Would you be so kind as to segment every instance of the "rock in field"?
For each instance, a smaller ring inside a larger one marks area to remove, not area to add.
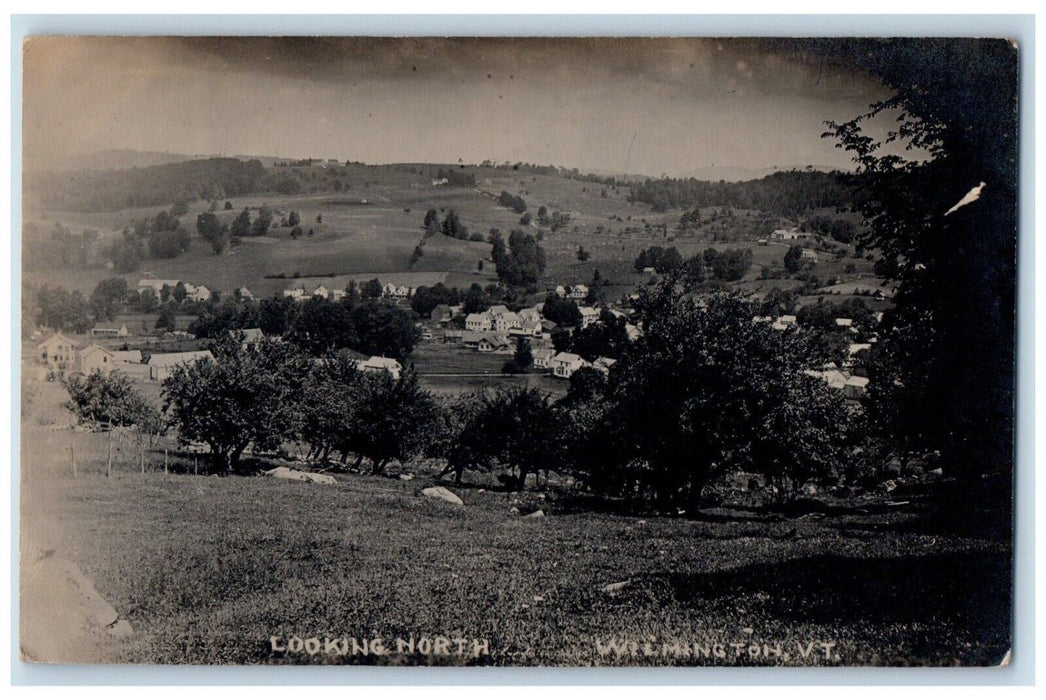
[[[262,473],[276,478],[303,481],[311,481],[315,483],[327,485],[332,485],[336,484],[336,480],[331,475],[306,472],[290,469],[286,467],[279,467]]]
[[[602,587],[602,592],[612,595],[618,594],[631,584],[631,579],[609,584]]]
[[[433,487],[429,487],[422,490],[422,494],[427,497],[439,499],[459,505],[464,505],[462,500],[455,494],[446,488],[441,486],[437,486]]]
[[[545,513],[541,510],[537,510],[523,517],[526,518],[545,518]]]

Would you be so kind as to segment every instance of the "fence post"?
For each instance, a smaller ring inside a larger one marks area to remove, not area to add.
[[[72,468],[74,478],[77,478],[77,467],[75,453],[75,433],[71,439],[70,449]]]
[[[108,443],[107,466],[106,474],[108,479],[111,480],[112,472],[112,452],[113,430],[112,424],[110,422],[109,426]]]
[[[164,451],[164,473],[167,474],[168,472],[168,450],[165,446]]]

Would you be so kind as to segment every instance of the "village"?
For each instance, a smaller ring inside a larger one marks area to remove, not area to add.
[[[415,324],[419,343],[439,343],[483,354],[511,356],[525,343],[532,358],[532,371],[567,381],[579,370],[590,367],[607,377],[617,358],[599,355],[587,360],[577,353],[556,349],[552,334],[558,330],[574,333],[600,323],[603,311],[621,321],[630,343],[641,337],[643,330],[631,321],[631,308],[610,303],[585,305],[590,287],[579,284],[570,286],[559,285],[548,292],[577,304],[580,323],[562,328],[542,315],[543,301],[514,311],[503,304],[494,304],[482,312],[465,313],[463,304],[437,304],[427,317],[418,317]],[[71,373],[118,372],[137,382],[163,383],[173,368],[214,356],[189,331],[161,329],[151,333],[140,330],[133,332],[126,322],[95,323],[83,337],[55,331],[39,342],[29,376],[53,381]],[[869,386],[861,358],[877,339],[873,332],[865,342],[847,342],[845,360],[806,370],[849,399],[861,399]],[[183,298],[198,302],[211,302],[213,293],[206,287],[172,279],[139,279],[136,293],[156,294],[157,298],[170,299],[176,289]],[[342,301],[347,290],[329,289],[321,284],[309,290],[302,286],[285,289],[281,296],[301,304],[310,299]],[[398,380],[404,365],[396,359],[382,356],[360,357],[355,360],[362,371],[386,371]],[[795,313],[776,316],[753,316],[752,323],[767,323],[780,332],[799,329]],[[415,289],[387,283],[380,288],[384,300],[407,307]],[[260,342],[266,334],[256,327],[229,330],[247,346]],[[852,319],[840,317],[833,320],[840,331],[853,337],[860,331]],[[232,297],[241,302],[255,301],[247,286],[232,290]],[[198,349],[167,352],[161,347],[166,343],[199,345]],[[135,349],[134,344],[160,349]],[[879,311],[873,317],[877,323],[883,315]],[[639,297],[633,293],[624,303]],[[43,329],[35,334],[39,337],[47,334]]]

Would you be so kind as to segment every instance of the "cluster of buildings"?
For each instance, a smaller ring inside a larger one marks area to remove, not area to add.
[[[207,350],[161,353],[154,353],[146,358],[140,350],[120,350],[108,348],[93,342],[82,348],[73,340],[61,333],[56,333],[38,345],[38,358],[39,379],[46,379],[48,374],[59,376],[76,372],[87,374],[97,371],[107,375],[115,370],[134,380],[146,382],[161,382],[169,376],[177,366],[205,358],[213,359],[212,353]],[[398,380],[402,372],[402,365],[393,358],[375,356],[354,361],[360,370],[370,372],[387,372]],[[265,336],[259,328],[230,331],[240,339],[244,347],[259,343]]]
[[[283,290],[283,296],[299,301],[304,301],[317,297],[337,302],[346,296],[346,291],[342,289],[329,289],[321,284],[310,292],[303,286]],[[406,300],[413,296],[415,290],[411,287],[387,283],[382,288],[382,297],[398,300]]]
[[[37,346],[41,378],[45,378],[48,373],[59,375],[77,372],[88,374],[97,371],[106,374],[116,370],[130,378],[141,381],[161,382],[169,376],[175,367],[203,358],[212,358],[211,352],[205,350],[154,354],[146,359],[140,350],[116,350],[104,347],[93,342],[82,348],[74,341],[61,333],[56,333]]]
[[[511,355],[515,352],[517,338],[525,338],[530,342],[534,367],[549,371],[556,377],[568,379],[579,369],[587,367],[607,373],[616,360],[602,357],[590,363],[574,353],[556,352],[553,348],[551,333],[558,325],[542,316],[543,303],[512,312],[505,305],[495,305],[483,312],[464,315],[460,305],[437,305],[430,314],[430,322],[446,327],[454,319],[464,316],[465,330],[447,328],[440,337],[444,343],[456,344],[483,353]],[[582,305],[579,309],[581,316],[579,328],[586,328],[599,321],[602,309]],[[640,328],[627,322],[625,327],[630,340],[635,341],[641,334]],[[625,312],[607,306],[610,313],[618,317],[626,317]]]
[[[140,293],[150,289],[158,298],[162,298],[164,288],[167,288],[169,294],[173,294],[179,284],[183,285],[186,293],[186,299],[193,301],[205,302],[211,298],[212,291],[203,285],[196,285],[176,279],[139,279],[136,290]],[[245,287],[240,290],[241,294],[246,291],[247,298],[253,298]]]

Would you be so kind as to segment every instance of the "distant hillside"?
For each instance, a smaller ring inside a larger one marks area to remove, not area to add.
[[[805,171],[830,172],[839,169],[829,166],[819,165],[785,166],[781,167],[777,166],[760,168],[749,168],[734,166],[721,166],[714,165],[706,167],[699,168],[683,173],[681,177],[714,182],[722,181],[731,182],[740,182],[760,179],[778,172]]]
[[[209,158],[118,170],[83,170],[58,173],[39,173],[26,175],[27,193],[32,204],[41,208],[71,211],[106,211],[147,206],[165,206],[180,200],[189,202],[204,199],[218,199],[269,190],[279,185],[259,160],[242,161],[234,158]]]
[[[655,211],[664,212],[670,209],[689,209],[705,207],[729,206],[741,209],[757,210],[777,216],[794,219],[816,209],[847,206],[851,200],[851,187],[846,180],[851,176],[834,171],[828,173],[810,170],[778,172],[759,179],[740,182],[707,181],[694,178],[684,179],[666,178],[629,183],[631,191],[630,200],[649,204]]]
[[[118,170],[147,167],[187,161],[200,157],[187,155],[152,151],[141,151],[126,149],[116,149],[99,151],[66,157],[57,169],[65,172],[83,170]]]

